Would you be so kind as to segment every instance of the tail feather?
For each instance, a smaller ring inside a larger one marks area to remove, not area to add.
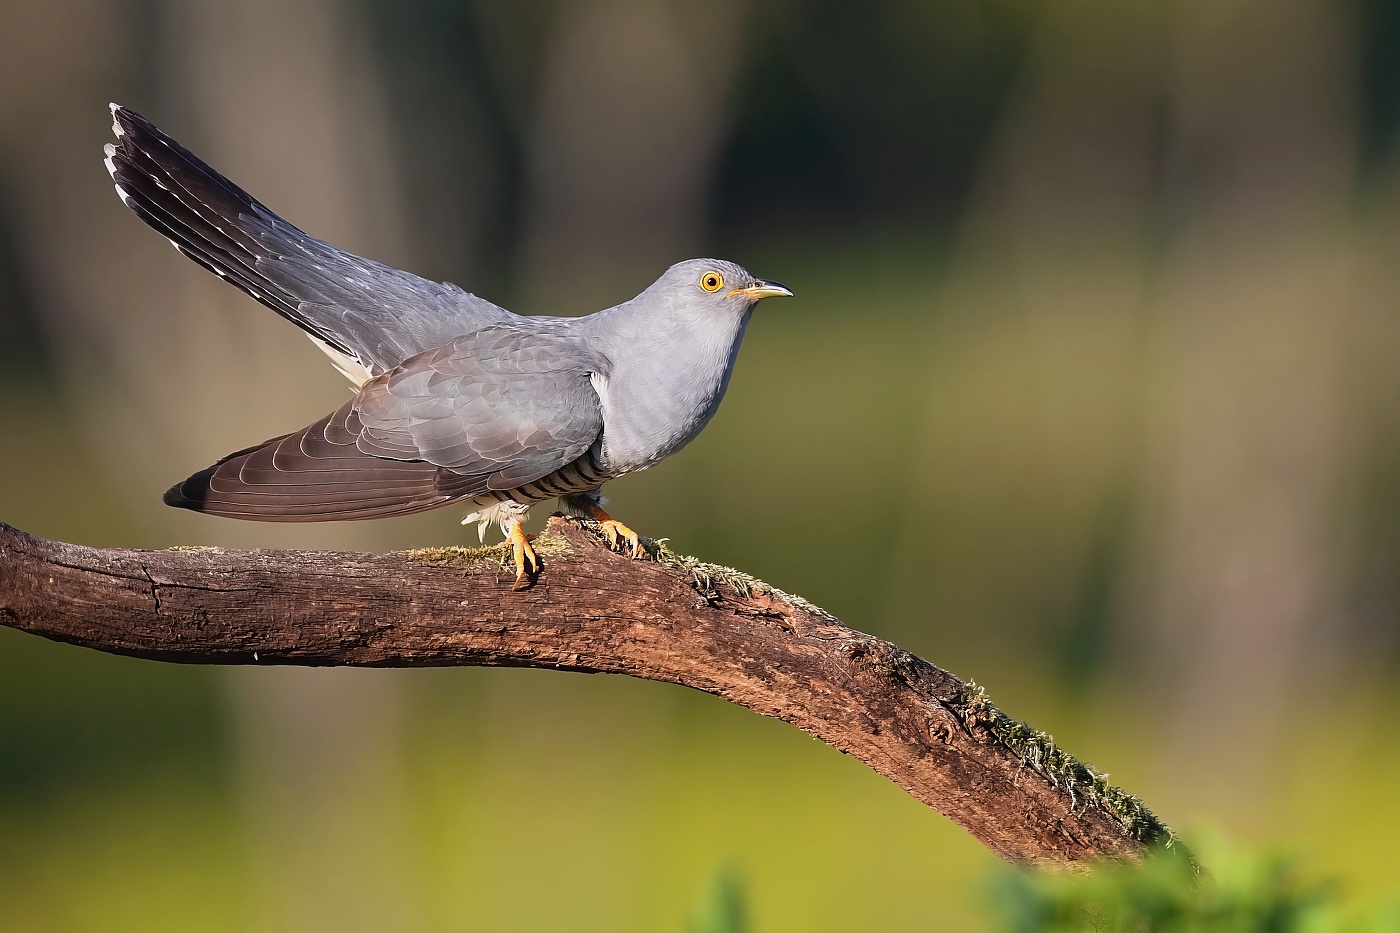
[[[256,223],[256,212],[266,210],[243,194],[241,199],[210,197],[220,189],[188,171],[192,164],[171,160],[162,165],[147,152],[133,148],[117,152],[117,147],[108,145],[108,160],[112,162],[112,176],[134,211],[156,229],[162,230],[182,251],[304,328],[310,323],[298,317],[295,298],[257,269],[257,261],[264,248],[241,227]]]
[[[284,220],[135,112],[112,104],[116,143],[105,146],[105,164],[125,205],[173,243],[179,251],[306,331],[322,344],[371,376],[392,368],[410,356],[512,316],[495,305],[448,284],[434,282],[352,254],[317,239]]]
[[[299,300],[258,268],[258,260],[269,253],[269,242],[305,234],[284,221],[143,118],[129,110],[113,105],[114,129],[119,141],[105,146],[105,162],[123,202],[144,221],[170,240],[182,253],[347,356],[353,351],[299,312]]]

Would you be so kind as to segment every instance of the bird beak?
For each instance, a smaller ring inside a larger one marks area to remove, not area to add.
[[[773,281],[759,279],[750,287],[733,289],[728,293],[727,297],[743,296],[752,302],[771,297],[793,297],[793,292],[781,284]]]

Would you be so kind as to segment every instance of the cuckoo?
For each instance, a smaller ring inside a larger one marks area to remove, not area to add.
[[[371,519],[463,504],[482,535],[494,523],[512,547],[516,590],[534,583],[543,565],[523,527],[532,504],[558,498],[563,512],[598,520],[612,547],[640,556],[639,536],[602,509],[603,483],[656,464],[694,439],[714,415],[724,394],[751,311],[764,298],[793,294],[781,284],[755,277],[734,263],[709,258],[680,261],[632,300],[580,317],[520,316],[449,283],[439,283],[354,255],[309,235],[275,214],[136,113],[113,103],[115,143],[105,146],[105,163],[123,203],[188,257],[301,328],[356,387],[352,399],[307,427],[230,454],[166,491],[168,505],[236,519],[287,522]]]

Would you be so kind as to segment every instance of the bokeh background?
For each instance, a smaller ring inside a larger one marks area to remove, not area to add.
[[[33,533],[94,545],[216,544],[383,549],[466,541],[452,510],[366,525],[258,526],[181,513],[159,504],[165,487],[229,451],[305,424],[345,398],[345,385],[297,330],[179,256],[121,207],[100,164],[111,99],[143,112],[293,222],[344,247],[475,291],[525,313],[584,313],[632,296],[677,258],[718,254],[792,286],[799,297],[758,309],[723,410],[701,438],[668,464],[610,487],[613,512],[680,550],[746,569],[986,686],[994,699],[1140,795],[1173,826],[1213,825],[1245,845],[1287,848],[1357,903],[1396,895],[1400,688],[1400,7],[1382,0],[880,0],[858,5],[813,0],[3,0],[0,4],[0,518]],[[698,930],[732,907],[756,930],[992,929],[992,857],[954,826],[851,760],[791,729],[678,687],[548,672],[198,669],[113,658],[0,630],[0,928],[8,930]]]

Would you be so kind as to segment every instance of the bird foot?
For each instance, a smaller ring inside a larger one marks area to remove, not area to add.
[[[628,553],[631,559],[639,559],[642,555],[643,550],[639,535],[628,526],[611,518],[600,521],[600,527],[606,539],[610,549],[623,553]]]
[[[597,522],[606,542],[611,550],[626,554],[632,559],[639,559],[650,552],[649,546],[643,545],[640,535],[629,527],[613,518],[595,499],[584,498],[581,505],[576,506],[583,515]]]
[[[543,566],[538,555],[531,545],[534,536],[526,534],[520,524],[516,522],[511,527],[506,540],[512,546],[513,558],[517,574],[511,590],[519,591],[533,585]]]

